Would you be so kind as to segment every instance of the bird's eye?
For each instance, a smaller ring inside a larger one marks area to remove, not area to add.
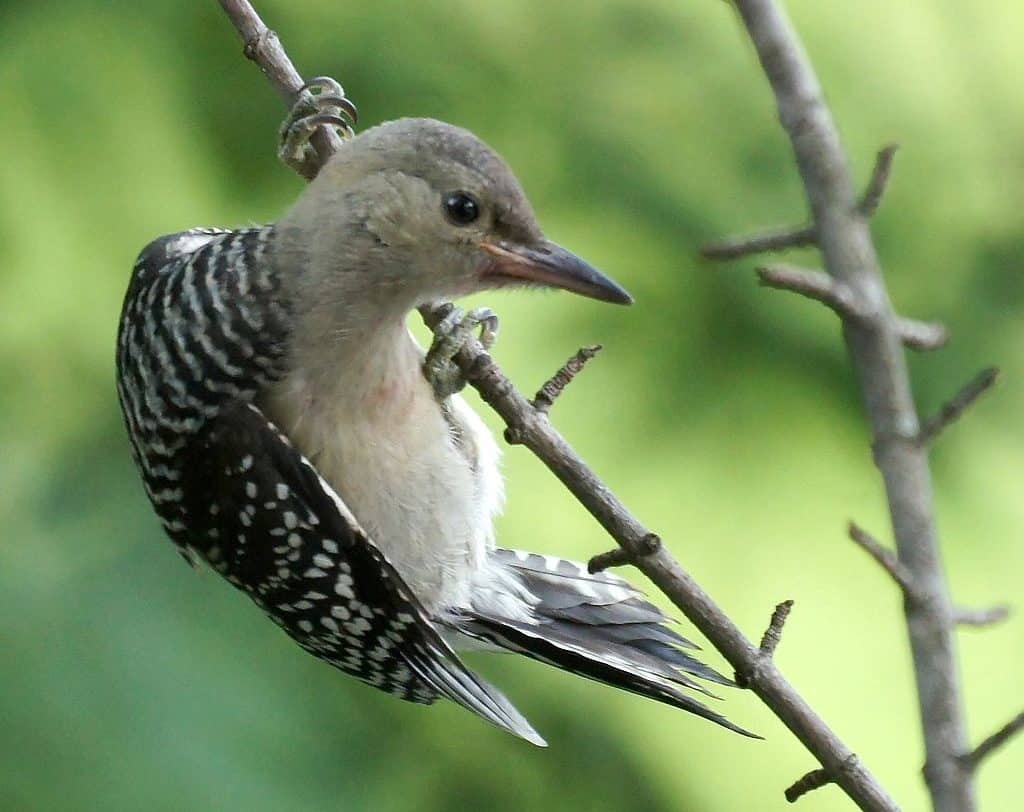
[[[462,191],[457,191],[446,194],[443,201],[445,213],[450,222],[458,226],[465,226],[477,220],[480,214],[480,206],[477,200],[471,195]]]

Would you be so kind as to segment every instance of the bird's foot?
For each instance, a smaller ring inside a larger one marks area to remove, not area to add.
[[[471,340],[478,340],[485,350],[489,350],[496,340],[499,324],[498,316],[489,308],[478,308],[465,312],[461,308],[453,307],[433,329],[434,338],[423,365],[424,374],[431,385],[439,403],[466,387],[467,379],[453,359]]]
[[[310,177],[309,168],[316,165],[317,155],[309,139],[320,125],[325,125],[336,128],[346,138],[354,135],[353,128],[358,118],[358,112],[354,104],[347,98],[341,85],[331,77],[317,77],[304,84],[298,94],[297,99],[280,128],[278,154],[280,160],[298,173]]]

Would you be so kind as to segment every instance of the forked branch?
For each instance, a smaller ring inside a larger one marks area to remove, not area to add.
[[[851,537],[885,568],[905,593],[904,611],[911,644],[927,760],[925,774],[935,812],[974,812],[976,803],[972,772],[962,768],[967,739],[954,639],[956,619],[940,556],[926,445],[994,381],[994,375],[982,376],[922,428],[916,411],[903,346],[931,349],[944,343],[943,328],[902,319],[892,308],[867,222],[877,208],[890,176],[894,147],[880,151],[866,193],[857,200],[840,137],[811,62],[780,3],[775,0],[734,0],[774,95],[781,123],[788,135],[809,204],[812,230],[828,276],[786,267],[762,270],[762,281],[823,301],[840,316],[849,356],[856,371],[872,433],[872,449],[885,486],[897,552],[890,552],[858,527],[851,525]],[[818,784],[812,775],[797,790]]]

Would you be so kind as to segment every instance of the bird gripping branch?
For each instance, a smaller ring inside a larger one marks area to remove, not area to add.
[[[496,547],[492,523],[503,498],[497,444],[458,392],[465,382],[451,358],[478,331],[487,346],[494,340],[498,320],[489,310],[453,311],[437,326],[432,347],[425,353],[405,326],[409,311],[427,302],[506,287],[556,287],[603,301],[628,304],[626,291],[583,260],[545,238],[517,179],[494,152],[468,131],[428,119],[404,119],[380,125],[346,141],[277,223],[236,230],[197,228],[159,238],[144,249],[135,265],[123,309],[117,345],[118,395],[143,484],[163,527],[188,560],[203,560],[248,596],[301,647],[352,676],[406,700],[429,703],[442,695],[536,745],[544,741],[504,696],[465,667],[456,648],[511,650],[575,673],[690,711],[740,733],[747,733],[682,690],[706,691],[696,679],[732,684],[683,650],[693,645],[665,625],[667,617],[624,580],[574,562]],[[282,128],[282,157],[294,166],[309,161],[309,136],[321,122],[344,126],[356,113],[338,84],[323,79],[315,96],[304,95]]]

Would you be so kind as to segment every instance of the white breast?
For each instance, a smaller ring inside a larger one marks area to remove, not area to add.
[[[405,337],[413,352],[374,353],[368,366],[354,363],[327,381],[294,374],[276,385],[265,404],[272,418],[313,462],[429,611],[467,604],[471,579],[485,563],[486,551],[493,543],[492,519],[499,506],[502,492],[496,443],[480,419],[460,397],[452,398],[452,416],[459,427],[458,442],[420,370],[421,351],[410,336]]]

